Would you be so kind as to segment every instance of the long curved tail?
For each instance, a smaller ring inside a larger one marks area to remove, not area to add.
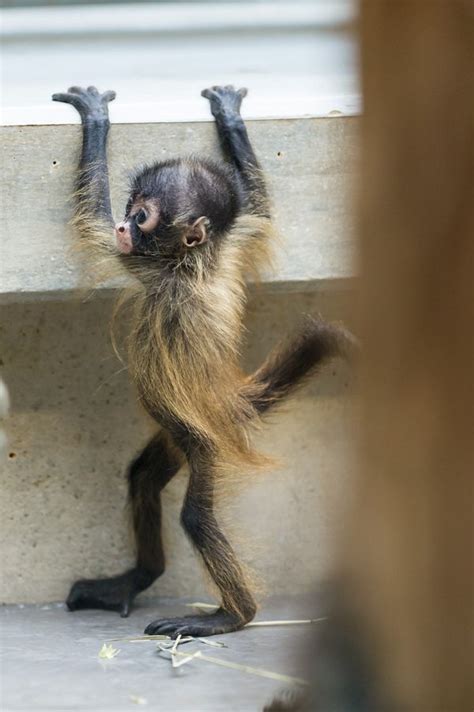
[[[263,414],[291,394],[311,376],[315,374],[322,364],[334,357],[350,358],[359,350],[356,338],[342,326],[330,323],[318,318],[307,316],[295,334],[287,340],[277,346],[268,356],[262,365],[250,377],[248,385],[248,395],[256,412]]]

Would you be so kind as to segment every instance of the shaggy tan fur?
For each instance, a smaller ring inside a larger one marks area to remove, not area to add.
[[[268,459],[257,453],[251,445],[249,431],[258,419],[250,397],[257,395],[258,386],[249,386],[249,381],[238,365],[243,328],[242,323],[246,300],[246,280],[249,275],[257,279],[261,268],[271,263],[270,246],[275,233],[270,219],[250,214],[239,216],[218,252],[217,261],[211,262],[207,248],[184,255],[171,274],[164,280],[146,256],[127,258],[126,265],[114,242],[111,223],[94,216],[94,166],[88,168],[89,180],[85,188],[76,193],[76,208],[71,224],[81,237],[78,245],[94,258],[91,267],[98,280],[133,274],[139,282],[129,283],[118,303],[131,302],[133,311],[132,328],[127,341],[129,368],[145,407],[150,414],[160,420],[160,415],[167,414],[176,422],[184,424],[196,437],[210,445],[220,458],[216,466],[263,466]],[[173,325],[172,334],[165,328],[171,321]]]
[[[246,300],[245,277],[251,267],[254,272],[267,259],[269,238],[272,233],[271,221],[249,215],[238,218],[219,254],[217,263],[211,271],[200,256],[194,257],[195,268],[191,273],[177,275],[173,285],[163,282],[143,291],[136,299],[134,327],[129,339],[130,367],[146,407],[151,414],[166,411],[204,442],[209,442],[227,464],[262,464],[264,459],[251,448],[248,429],[256,415],[250,400],[243,392],[247,379],[239,367],[243,315]],[[166,330],[166,325],[172,319],[174,327],[172,337]]]

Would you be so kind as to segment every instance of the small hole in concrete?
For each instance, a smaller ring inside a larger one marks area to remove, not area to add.
[[[55,160],[53,160],[52,165],[55,166],[57,165],[57,161]]]
[[[10,459],[14,459],[16,457],[16,453],[14,452],[10,452],[8,456]]]
[[[280,151],[278,151],[277,154],[278,157],[282,157],[280,156],[282,155]]]

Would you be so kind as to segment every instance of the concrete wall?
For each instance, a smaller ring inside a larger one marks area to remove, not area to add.
[[[4,306],[0,312],[1,366],[12,400],[7,460],[2,464],[0,508],[2,561],[1,602],[38,602],[64,599],[75,578],[113,574],[132,564],[133,556],[124,508],[126,490],[124,471],[128,462],[154,427],[140,410],[125,371],[112,352],[107,327],[111,309],[109,297],[82,301],[25,303]],[[237,547],[262,578],[269,593],[303,592],[328,570],[335,533],[341,522],[334,506],[350,475],[351,411],[349,372],[343,364],[333,365],[279,414],[273,416],[262,437],[262,448],[282,458],[282,469],[257,478],[247,477],[243,491],[232,501],[232,530],[238,522]],[[301,312],[321,311],[326,317],[347,320],[352,296],[348,293],[289,295],[263,293],[253,299],[249,307],[247,363],[251,367],[257,364],[275,341],[290,330]],[[164,535],[169,567],[152,590],[152,594],[203,596],[207,589],[199,564],[179,525],[179,511],[186,485],[186,472],[180,473],[164,492]]]
[[[346,279],[354,275],[352,225],[350,196],[357,163],[358,120],[353,117],[322,119],[287,119],[247,122],[250,139],[255,146],[265,171],[272,201],[275,224],[280,234],[279,244],[275,246],[275,270],[267,271],[263,279],[275,289],[305,291],[325,280]],[[92,283],[80,265],[71,231],[67,224],[71,216],[71,200],[81,138],[80,126],[2,126],[0,163],[4,169],[0,181],[0,192],[5,206],[29,205],[19,231],[15,210],[5,210],[2,225],[2,259],[0,265],[0,299],[1,303],[50,297],[62,299]],[[123,215],[126,202],[127,175],[135,167],[146,163],[192,154],[222,159],[215,126],[210,122],[191,122],[112,125],[108,145],[108,151],[113,213],[118,221]],[[17,176],[28,176],[28,180],[19,181]]]

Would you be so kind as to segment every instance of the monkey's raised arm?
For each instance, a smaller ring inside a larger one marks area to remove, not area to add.
[[[240,114],[241,101],[247,94],[247,88],[236,90],[232,85],[222,87],[216,86],[202,90],[201,95],[209,100],[211,111],[215,119],[220,141],[224,151],[236,167],[244,187],[249,205],[253,212],[262,217],[270,217],[269,201],[264,178],[260,165],[250,142],[245,124]]]
[[[52,100],[72,104],[81,116],[83,131],[83,141],[77,181],[77,194],[74,223],[81,234],[88,239],[92,247],[109,252],[113,247],[113,242],[107,238],[111,235],[110,230],[113,226],[110,197],[106,150],[107,137],[110,126],[108,111],[108,103],[116,97],[115,91],[106,91],[101,95],[93,85],[85,89],[73,85],[66,93],[57,93],[52,96]]]

